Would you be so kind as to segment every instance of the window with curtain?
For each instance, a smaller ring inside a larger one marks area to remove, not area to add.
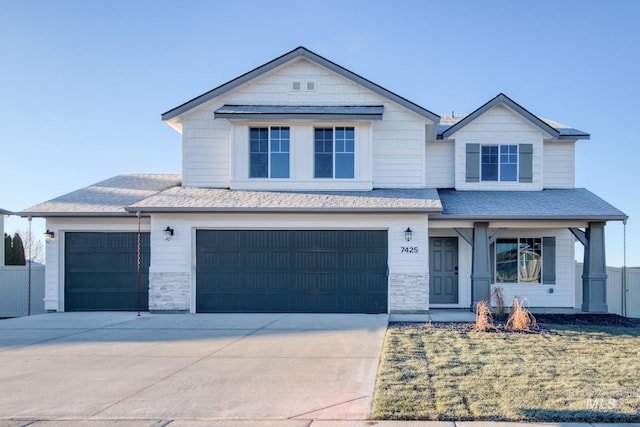
[[[511,238],[509,239],[497,239],[495,247],[495,261],[496,283],[541,283],[542,271],[542,238]]]

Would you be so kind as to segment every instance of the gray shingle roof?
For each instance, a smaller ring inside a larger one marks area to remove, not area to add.
[[[251,212],[262,211],[291,212],[422,212],[440,212],[442,208],[436,189],[379,189],[368,191],[315,192],[311,191],[249,191],[187,187],[174,187],[132,205],[126,209],[131,212],[139,211],[146,212],[211,212],[238,211]]]
[[[6,210],[0,208],[0,215],[13,215],[13,212]]]
[[[386,212],[421,212],[431,214],[433,218],[484,220],[509,219],[547,220],[560,219],[597,220],[620,220],[628,218],[625,214],[585,189],[557,189],[538,191],[466,191],[426,189],[375,189],[371,191],[251,191],[187,187],[181,187],[181,176],[177,174],[125,174],[108,179],[16,213],[23,216],[46,217],[127,216],[136,211],[147,213],[160,212]]]
[[[304,118],[305,119],[350,119],[381,120],[384,109],[383,105],[361,105],[355,106],[333,105],[306,105],[302,106],[298,105],[225,105],[214,112],[216,118],[253,118],[286,119]]]
[[[439,190],[439,195],[443,205],[442,218],[461,218],[478,220],[489,219],[544,219],[621,220],[628,218],[625,214],[597,196],[584,188],[575,189],[551,189],[539,191],[458,191],[451,189]]]
[[[125,207],[155,194],[161,191],[181,184],[181,175],[177,174],[123,174],[100,182],[26,209],[18,214],[22,216],[47,217],[60,216],[129,216]]]

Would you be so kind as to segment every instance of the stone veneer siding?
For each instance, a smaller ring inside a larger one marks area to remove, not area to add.
[[[157,272],[149,274],[149,311],[175,311],[188,312],[190,308],[190,273],[177,273]]]
[[[429,306],[429,279],[428,274],[390,274],[389,283],[390,287],[389,292],[389,300],[390,313],[397,313],[416,314],[428,312]]]

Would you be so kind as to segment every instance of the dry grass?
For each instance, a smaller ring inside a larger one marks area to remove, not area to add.
[[[476,303],[476,310],[475,331],[486,331],[495,329],[493,322],[493,316],[489,304],[485,301],[480,301]]]
[[[537,322],[534,316],[520,301],[517,297],[514,298],[511,313],[508,318],[506,324],[507,329],[519,331],[529,331],[533,328],[537,328]]]
[[[535,421],[540,422],[640,422],[640,332],[637,328],[564,325],[545,325],[553,334],[501,333],[480,333],[471,331],[472,326],[448,328],[435,324],[428,327],[391,325],[387,333],[381,360],[372,413],[373,419],[414,420]]]
[[[494,286],[492,289],[492,295],[493,303],[496,308],[496,316],[500,318],[504,317],[506,313],[504,301],[503,288],[500,286]]]

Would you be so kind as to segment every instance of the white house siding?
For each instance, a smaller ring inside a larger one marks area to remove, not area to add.
[[[556,283],[552,285],[542,284],[517,284],[497,283],[502,289],[506,306],[511,306],[513,300],[516,296],[529,307],[544,308],[548,307],[573,308],[575,299],[575,274],[574,247],[575,239],[568,229],[510,229],[503,233],[499,238],[529,238],[556,237]],[[490,234],[494,234],[495,230],[490,230]],[[552,288],[553,293],[549,293]]]
[[[583,223],[572,223],[565,226],[550,223],[545,226],[529,223],[498,222],[490,223],[489,236],[494,235],[498,229],[507,229],[499,238],[528,238],[556,237],[556,283],[552,285],[535,284],[529,285],[500,283],[506,302],[510,305],[514,297],[524,298],[526,304],[530,307],[548,307],[573,308],[575,296],[574,245],[575,239],[566,227],[584,227]],[[459,236],[453,229],[455,228],[465,230],[472,236],[473,232],[473,223],[466,221],[440,221],[430,220],[429,237],[458,237],[459,301],[458,305],[431,305],[430,308],[457,307],[471,307],[471,288],[472,246]],[[553,293],[548,292],[553,287]]]
[[[182,147],[183,179],[183,186],[208,187],[214,187],[225,188],[229,187],[231,150],[230,149],[230,132],[231,126],[227,120],[214,120],[213,109],[198,108],[187,113],[183,121]]]
[[[442,142],[426,143],[426,187],[433,188],[455,188],[455,176],[454,172],[455,164],[455,146],[453,141],[440,141]]]
[[[428,308],[428,228],[427,215],[415,214],[400,215],[323,214],[214,214],[210,215],[200,214],[186,215],[182,214],[154,214],[151,225],[150,310],[178,311],[183,310],[195,311],[195,277],[196,253],[195,230],[200,229],[246,229],[265,230],[270,229],[351,230],[355,229],[388,230],[389,256],[388,260],[389,274],[389,311],[394,312],[425,312]],[[177,288],[170,291],[174,298],[154,299],[154,295],[158,295],[161,289],[165,289],[175,280]],[[174,236],[170,241],[164,240],[162,230],[168,226],[174,228]],[[404,240],[404,231],[408,226],[413,230],[413,240],[409,243]],[[402,246],[418,247],[418,253],[401,253]],[[190,286],[187,294],[185,288],[187,281]],[[188,305],[185,297],[188,293],[189,298]]]
[[[497,105],[470,123],[452,136],[455,140],[455,189],[460,190],[541,190],[543,186],[542,172],[543,152],[543,138],[547,136],[538,128],[518,114],[502,105]],[[483,145],[518,144],[533,144],[533,183],[505,182],[466,182],[466,146],[469,142]]]
[[[55,239],[45,245],[46,255],[44,308],[48,311],[64,311],[64,232],[137,232],[137,219],[134,215],[129,218],[103,218],[99,219],[87,218],[47,218],[45,227],[55,233]],[[150,218],[141,218],[141,231],[146,232],[150,230]]]
[[[544,166],[544,188],[575,188],[575,141],[566,142],[554,141],[544,142],[544,154],[543,158]]]
[[[234,126],[227,119],[214,119],[213,111],[225,104],[332,105],[384,105],[383,119],[379,121],[361,122],[363,127],[370,126],[373,132],[366,139],[372,141],[371,154],[359,156],[360,161],[370,163],[360,165],[361,181],[373,180],[373,186],[378,188],[411,187],[421,187],[425,185],[424,155],[425,127],[430,121],[347,79],[303,58],[299,59],[275,69],[187,112],[182,116],[183,142],[183,185],[206,187],[231,187],[232,163],[237,166],[241,162],[248,162],[248,158],[239,152],[232,151],[230,141]],[[293,81],[302,82],[303,91],[292,91]],[[306,83],[313,81],[316,86],[316,91],[305,91]],[[324,180],[326,190],[334,189],[333,180]],[[280,121],[276,123],[293,125],[296,121]],[[234,179],[248,179],[248,177],[235,175]],[[304,189],[306,185],[302,181],[297,189]],[[338,120],[332,125],[343,125]],[[296,147],[297,141],[292,141],[292,146]],[[309,123],[306,128],[311,129],[313,125]],[[305,164],[313,161],[311,157]],[[272,124],[263,121],[263,125]],[[291,164],[297,170],[299,166]]]

